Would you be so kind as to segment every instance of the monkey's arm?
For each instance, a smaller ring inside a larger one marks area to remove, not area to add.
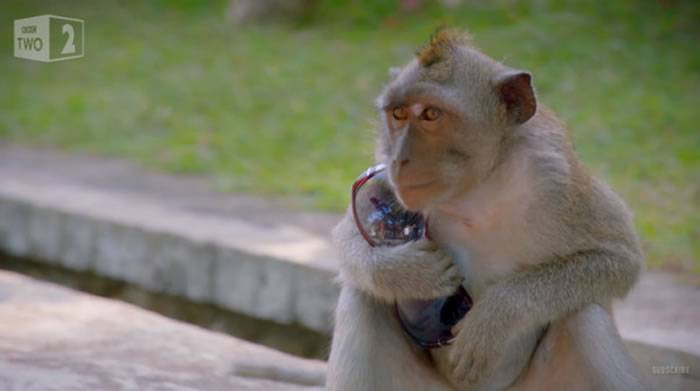
[[[429,299],[451,295],[464,279],[450,257],[438,248],[434,243],[424,240],[393,247],[371,247],[360,234],[349,211],[333,231],[333,242],[339,252],[341,260],[340,271],[340,279],[373,296],[389,302],[404,298]]]
[[[641,270],[641,255],[636,250],[619,249],[613,250],[602,249],[578,252],[569,256],[529,267],[488,287],[458,327],[458,333],[450,359],[452,374],[457,381],[477,382],[480,376],[487,376],[509,340],[523,332],[545,325],[578,310],[591,303],[598,303],[606,307],[613,298],[623,297],[633,286]]]

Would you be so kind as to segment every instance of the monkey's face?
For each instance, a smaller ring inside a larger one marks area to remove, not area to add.
[[[455,190],[467,186],[477,176],[470,160],[478,152],[467,134],[463,131],[467,125],[464,122],[462,113],[445,98],[428,94],[420,96],[407,96],[391,103],[383,108],[382,115],[385,126],[382,141],[391,183],[399,199],[406,208],[416,211],[424,210],[450,197]]]
[[[377,100],[383,125],[378,141],[378,159],[388,166],[390,182],[399,200],[411,211],[424,211],[457,198],[470,191],[492,172],[516,127],[530,119],[536,111],[536,99],[529,73],[508,68],[494,61],[463,42],[458,36],[452,37],[448,33],[434,37],[429,45],[418,53],[418,57],[402,68],[391,70],[391,80]]]
[[[445,122],[449,121],[449,114],[444,111],[440,105],[425,99],[412,99],[386,108],[384,113],[390,146],[392,159],[388,163],[391,183],[394,187],[397,196],[408,209],[415,210],[420,210],[432,199],[436,198],[442,192],[444,185],[439,179],[434,166],[429,160],[440,148],[440,134],[444,128]]]

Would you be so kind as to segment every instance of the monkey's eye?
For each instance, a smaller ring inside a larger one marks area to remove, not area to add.
[[[408,109],[404,106],[396,106],[392,111],[392,115],[395,120],[402,121],[407,119],[408,117]]]
[[[433,121],[439,118],[441,114],[441,110],[435,107],[429,107],[425,109],[421,115],[421,119],[428,121]]]

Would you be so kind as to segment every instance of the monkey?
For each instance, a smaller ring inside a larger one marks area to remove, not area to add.
[[[576,155],[565,124],[550,110],[538,102],[530,72],[510,68],[479,51],[468,34],[452,29],[439,29],[408,64],[390,71],[390,80],[376,100],[379,119],[375,157],[387,166],[389,182],[398,200],[406,209],[423,213],[430,223],[430,238],[393,247],[372,247],[361,238],[349,212],[333,230],[333,241],[341,257],[338,279],[341,284],[326,381],[328,390],[560,390],[645,390],[643,376],[622,344],[611,314],[611,300],[624,297],[636,283],[642,268],[643,255],[631,213],[623,201],[608,185],[588,172]],[[475,300],[473,306],[454,328],[455,339],[451,344],[430,350],[420,349],[401,331],[393,303],[405,298],[430,299],[449,295],[461,284]]]

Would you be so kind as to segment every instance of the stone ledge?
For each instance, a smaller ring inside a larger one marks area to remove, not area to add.
[[[178,322],[121,302],[100,298],[29,278],[15,273],[0,271],[0,350],[0,390],[40,390],[45,391],[114,389],[127,390],[167,389],[172,390],[321,390],[325,368],[322,362],[298,358],[230,337]],[[695,390],[700,388],[700,378],[697,373],[700,359],[687,354],[635,342],[626,342],[627,346],[654,389],[675,390]],[[683,372],[659,374],[659,370]]]
[[[28,278],[14,273],[0,271],[0,350],[0,390],[145,390],[149,389],[188,390],[319,390],[324,378],[325,365],[320,361],[299,359],[283,353],[175,321],[121,302],[104,299]]]
[[[332,327],[332,310],[339,288],[331,281],[335,271],[332,265],[333,253],[327,240],[292,225],[261,226],[231,218],[222,218],[173,207],[167,203],[138,195],[111,191],[28,175],[22,176],[0,172],[0,249],[14,256],[35,258],[80,271],[90,270],[100,275],[129,282],[150,290],[178,295],[197,301],[216,304],[241,313],[286,324],[298,323],[316,331],[329,333]]]

